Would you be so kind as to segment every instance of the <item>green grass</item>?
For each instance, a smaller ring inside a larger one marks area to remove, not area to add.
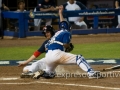
[[[31,56],[34,52],[35,51],[40,47],[36,46],[29,46],[25,47],[26,46],[22,47],[8,47],[2,48],[4,47],[0,48],[0,60],[25,60]],[[41,57],[42,56],[38,57],[41,58]],[[44,56],[43,54],[42,57]]]
[[[103,58],[107,59],[111,58],[120,59],[120,42],[114,42],[109,43],[96,43],[90,44],[92,43],[88,44],[90,43],[84,44],[78,44],[74,45],[75,47],[73,51],[71,53],[77,54],[81,54],[86,58]],[[33,52],[39,48],[39,46],[29,46],[25,47],[25,46],[23,47],[3,47],[1,48],[0,46],[0,60],[25,60],[29,58],[33,53]],[[43,55],[45,54],[42,55],[36,59],[39,59],[45,56]]]
[[[103,58],[107,59],[111,58],[115,59],[113,58],[118,59],[120,59],[120,42],[115,42],[113,43],[102,43],[88,44],[75,45],[75,50],[74,48],[73,53],[78,54],[78,53],[82,54],[85,58]]]

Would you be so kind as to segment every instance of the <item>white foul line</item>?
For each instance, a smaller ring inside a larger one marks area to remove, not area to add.
[[[15,77],[17,78],[0,78],[0,80],[5,80],[3,81],[8,80],[18,80],[20,78]]]
[[[84,85],[80,84],[72,84],[60,83],[47,82],[42,82],[38,81],[40,82],[37,81],[37,83],[41,83],[54,85],[59,85],[70,86],[74,86],[85,87],[98,88],[104,89],[108,89],[111,90],[109,89],[116,90],[120,90],[120,88],[115,88],[109,87],[97,86]]]
[[[71,84],[61,83],[47,82],[37,81],[33,81],[35,82],[23,83],[0,83],[0,85],[6,84],[9,85],[19,85],[24,84],[28,85],[29,84],[33,84],[38,83],[45,84],[58,85],[71,86],[83,87],[94,88],[106,89],[111,90],[120,90],[120,88],[107,87],[99,86],[93,86],[89,85],[77,84]]]

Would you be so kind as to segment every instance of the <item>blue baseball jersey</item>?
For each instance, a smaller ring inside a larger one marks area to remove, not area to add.
[[[47,46],[48,50],[52,50],[59,49],[63,51],[64,51],[64,47],[63,44],[67,44],[70,43],[71,39],[71,35],[70,32],[69,32],[66,30],[61,30],[57,32],[56,32],[54,36],[49,40]]]

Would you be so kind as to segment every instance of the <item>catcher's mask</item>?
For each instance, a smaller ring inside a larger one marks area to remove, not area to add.
[[[63,29],[70,31],[71,30],[71,26],[69,22],[65,21],[63,21],[59,23],[59,28],[60,30]]]
[[[45,32],[46,33],[48,30],[51,34],[52,37],[55,33],[54,28],[50,25],[45,25],[47,26],[43,27],[43,32],[42,32],[46,38]]]

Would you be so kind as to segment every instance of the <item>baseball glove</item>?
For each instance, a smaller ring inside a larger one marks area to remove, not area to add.
[[[70,43],[70,47],[67,48],[66,47],[65,52],[71,52],[72,51],[74,47],[72,43]]]

